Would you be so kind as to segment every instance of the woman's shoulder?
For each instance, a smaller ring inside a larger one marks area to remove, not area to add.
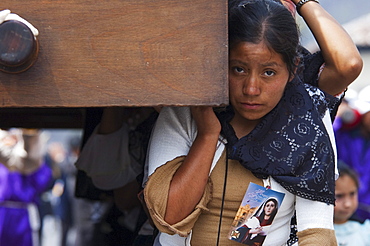
[[[173,107],[167,106],[169,107],[163,107],[160,112],[159,117],[160,118],[165,118],[172,119],[176,118],[185,119],[189,119],[191,118],[191,114],[190,107]]]
[[[333,96],[325,92],[318,87],[317,86],[306,83],[304,83],[305,88],[308,94],[310,99],[313,103],[320,114],[322,119],[323,118],[327,110],[329,110],[331,117],[334,118],[335,114],[340,103],[340,101],[343,95]]]
[[[191,114],[190,108],[188,107],[165,107],[163,108],[162,108],[158,117],[156,125],[156,129],[165,127],[165,128],[169,129],[174,128],[189,129],[193,128],[193,120]]]
[[[322,67],[324,63],[324,59],[321,52],[320,51],[313,53],[309,52],[308,50],[303,47],[301,47],[300,53],[301,58],[301,62],[297,72],[298,73],[298,77],[304,82],[317,87],[318,85],[318,77],[320,73]]]

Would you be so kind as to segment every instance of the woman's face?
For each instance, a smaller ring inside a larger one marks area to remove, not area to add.
[[[267,216],[271,215],[271,214],[276,208],[275,203],[272,201],[270,201],[266,203],[264,208],[265,214],[265,215],[269,215]]]
[[[338,178],[336,182],[335,193],[335,198],[336,198],[334,210],[334,223],[339,224],[345,223],[352,215],[356,210],[358,206],[358,189],[355,182],[351,177],[347,175],[343,175]]]
[[[235,123],[239,125],[247,125],[251,127],[256,126],[262,117],[268,113],[277,105],[281,98],[289,78],[289,72],[286,64],[283,60],[281,55],[271,50],[262,42],[256,44],[245,42],[241,42],[230,50],[229,59],[229,85],[230,101],[235,111],[235,116],[231,124]]]

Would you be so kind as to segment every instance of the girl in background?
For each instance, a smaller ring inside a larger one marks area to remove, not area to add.
[[[336,199],[334,210],[334,228],[338,243],[338,245],[343,246],[351,245],[362,246],[370,245],[370,220],[368,219],[362,223],[350,219],[357,209],[358,205],[358,200],[359,180],[356,172],[342,161],[338,161],[339,177],[336,181],[335,195]]]

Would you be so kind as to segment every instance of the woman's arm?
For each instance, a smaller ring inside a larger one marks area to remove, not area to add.
[[[97,134],[109,134],[119,130],[122,126],[124,121],[124,108],[118,107],[107,107],[109,108],[104,108],[102,116],[101,121],[97,130]]]
[[[173,177],[170,187],[167,204],[167,209],[165,215],[165,219],[169,224],[173,224],[179,222],[191,213],[199,202],[204,192],[205,187],[207,183],[212,162],[214,157],[219,136],[221,129],[220,123],[214,113],[212,107],[193,107],[191,110],[193,118],[194,118],[197,126],[197,135],[184,161]]]
[[[328,204],[322,202],[314,201],[306,199],[300,197],[296,197],[296,209],[298,236],[300,246],[309,245],[337,246],[333,224],[334,205]]]
[[[314,1],[309,1],[303,5],[298,11],[303,18],[313,34],[322,52],[325,62],[325,66],[320,76],[318,83],[320,89],[332,95],[338,94],[342,92],[357,78],[361,71],[363,63],[360,55],[356,47],[351,38],[339,23],[319,4]],[[300,1],[298,0],[291,0],[296,4]]]
[[[94,185],[103,190],[113,190],[114,196],[114,201],[118,208],[122,210],[129,210],[140,205],[137,195],[140,189],[139,183],[135,179],[142,164],[136,162],[130,157],[129,148],[129,130],[126,124],[128,117],[132,115],[135,109],[129,110],[122,107],[108,107],[104,109],[100,123],[89,138],[84,147],[76,164],[78,168],[85,171],[92,179]],[[139,108],[136,112],[140,112]]]
[[[129,153],[129,130],[127,124],[124,124],[122,116],[123,116],[123,108],[105,108],[100,124],[89,137],[82,149],[78,159],[74,165],[80,170],[83,170],[88,176],[92,178],[94,185],[101,189],[108,190],[123,186],[135,179],[137,174],[134,171],[131,159]]]

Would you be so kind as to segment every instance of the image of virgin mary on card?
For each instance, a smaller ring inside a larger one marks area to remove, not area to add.
[[[229,234],[229,239],[246,245],[255,246],[262,246],[265,239],[281,204],[284,197],[284,193],[274,191],[250,182],[250,184],[236,215]]]

